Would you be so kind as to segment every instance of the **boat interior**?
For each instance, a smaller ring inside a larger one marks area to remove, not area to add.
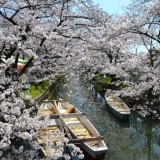
[[[41,149],[43,153],[44,156],[50,155],[53,149],[54,148],[46,146],[46,143],[55,144],[53,143],[59,139],[61,138],[57,135],[56,139],[55,140],[55,135],[54,133],[59,130],[63,132],[63,128],[61,123],[59,119],[49,119],[47,126],[44,128],[40,128],[38,131],[38,141],[41,147]],[[38,111],[38,115],[40,116],[51,115],[56,113],[54,107],[55,106],[51,103],[42,103]]]
[[[63,117],[65,122],[66,123],[68,127],[72,132],[75,137],[76,138],[81,139],[85,141],[86,138],[87,140],[88,141],[84,143],[94,150],[100,150],[101,147],[104,147],[104,145],[101,138],[99,134],[88,120],[82,113],[81,116],[76,117],[76,114],[75,117],[67,118]],[[58,107],[61,114],[70,114],[70,115],[74,113],[81,113],[80,111],[73,106],[67,102],[61,103],[61,104],[59,103]],[[100,138],[96,138],[95,137],[98,137]],[[94,137],[95,139],[93,141]]]

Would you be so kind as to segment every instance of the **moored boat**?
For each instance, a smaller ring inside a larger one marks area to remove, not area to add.
[[[51,145],[55,143],[55,136],[57,136],[56,139],[57,140],[61,138],[58,134],[59,130],[60,132],[64,132],[62,124],[60,120],[57,115],[57,117],[51,118],[49,120],[46,127],[44,128],[40,128],[38,131],[38,141],[40,145],[40,152],[43,157],[51,157],[53,152],[55,152],[55,146]],[[53,104],[50,102],[46,103],[42,103],[39,108],[38,111],[37,115],[40,116],[52,115],[55,114],[53,107]],[[61,154],[63,153],[63,148],[56,148],[60,155]],[[47,143],[49,144],[50,142],[50,145],[47,145]],[[57,132],[57,135],[54,133]]]
[[[92,158],[95,159],[105,157],[105,155],[108,149],[104,141],[103,142],[103,137],[100,135],[96,129],[86,117],[86,116],[75,107],[66,100],[59,100],[58,103],[57,108],[59,112],[62,116],[65,124],[67,125],[70,132],[73,138],[73,142],[74,140],[75,139],[80,140],[81,143],[78,144],[82,150]]]
[[[123,100],[117,96],[108,96],[105,92],[105,99],[107,103],[107,105],[110,111],[118,118],[122,120],[128,120],[130,116],[130,110],[129,108]]]
[[[67,154],[71,157],[72,160],[80,160],[80,159],[77,155],[73,155],[72,153],[73,149],[71,147],[67,146],[64,148],[59,148],[55,146],[55,143],[59,140],[61,141],[62,136],[64,136],[60,133],[64,133],[64,127],[61,120],[59,115],[55,113],[56,108],[52,103],[46,100],[41,104],[38,110],[38,111],[37,115],[42,117],[42,118],[48,115],[50,116],[49,120],[47,124],[47,127],[43,128],[40,128],[38,131],[38,141],[40,145],[40,147],[39,151],[42,156],[43,157],[47,158],[48,157],[54,157],[56,156],[55,153],[58,155]],[[65,159],[61,157],[57,159],[60,160],[62,160]],[[48,143],[51,145],[46,145]]]

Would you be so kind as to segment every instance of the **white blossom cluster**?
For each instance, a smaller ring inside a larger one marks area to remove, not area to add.
[[[14,159],[11,153],[5,156],[3,150],[11,149],[19,159],[23,159],[22,153],[31,160],[37,153],[39,146],[37,142],[37,131],[41,126],[46,127],[49,116],[43,121],[39,121],[39,117],[31,116],[31,113],[39,107],[30,96],[26,95],[23,91],[30,87],[29,82],[39,82],[45,80],[51,80],[57,75],[64,74],[68,80],[75,74],[83,74],[86,81],[92,79],[96,74],[109,75],[113,75],[120,81],[112,82],[117,86],[121,84],[121,80],[127,86],[121,90],[115,91],[113,93],[120,96],[138,98],[139,95],[144,95],[146,99],[147,104],[137,106],[138,112],[144,116],[152,113],[159,118],[159,113],[152,107],[155,103],[154,99],[151,101],[147,100],[152,96],[159,100],[160,90],[160,73],[158,69],[159,59],[159,53],[158,44],[160,43],[159,22],[159,10],[160,4],[159,0],[144,1],[140,0],[135,0],[125,9],[129,11],[122,15],[110,15],[103,11],[93,4],[91,0],[64,0],[60,1],[54,0],[32,0],[28,1],[22,0],[0,0],[0,57],[0,144],[0,159],[3,155],[3,160],[8,159]],[[149,50],[147,54],[143,55],[131,53],[131,49],[143,45]],[[13,142],[15,139],[24,142],[28,141],[34,150],[25,149],[25,145],[16,146]],[[23,69],[18,69],[18,65],[17,61],[18,57],[26,61]],[[54,150],[51,154],[50,158],[57,157],[62,155],[62,150],[57,154]],[[63,142],[67,142],[63,135],[60,142],[56,145],[63,147]],[[80,158],[84,158],[81,152],[78,148],[74,153],[76,154],[80,153]],[[24,100],[30,100],[28,106],[25,104]],[[151,50],[154,44],[157,51]],[[58,132],[51,136],[62,135]],[[46,139],[47,145],[51,145]],[[66,154],[65,159],[70,158]],[[149,54],[149,60],[146,58]],[[151,104],[150,108],[146,107]]]

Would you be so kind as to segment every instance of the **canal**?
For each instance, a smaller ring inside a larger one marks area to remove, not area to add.
[[[136,112],[132,111],[131,112],[130,120],[126,122],[120,120],[114,117],[108,110],[104,98],[99,95],[93,91],[93,89],[84,82],[78,77],[72,77],[68,84],[61,87],[57,94],[57,98],[62,98],[67,99],[81,111],[86,113],[86,117],[90,120],[95,127],[104,138],[105,143],[107,144],[108,150],[107,154],[103,160],[160,160],[160,121],[156,120],[152,120],[150,117],[144,118],[137,114]],[[90,158],[85,155],[85,160],[90,160]]]

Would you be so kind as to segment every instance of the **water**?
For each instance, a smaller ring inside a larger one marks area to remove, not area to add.
[[[86,113],[86,117],[90,120],[95,127],[104,138],[104,140],[108,148],[108,152],[103,160],[160,160],[160,124],[158,120],[153,120],[149,117],[143,118],[135,112],[131,111],[130,121],[125,122],[120,120],[115,117],[108,111],[103,98],[99,95],[93,92],[93,90],[89,87],[77,77],[73,77],[68,86],[63,86],[58,93],[58,96],[65,99],[68,99],[70,103],[74,104],[81,111]],[[90,158],[85,155],[85,160],[90,160]]]

